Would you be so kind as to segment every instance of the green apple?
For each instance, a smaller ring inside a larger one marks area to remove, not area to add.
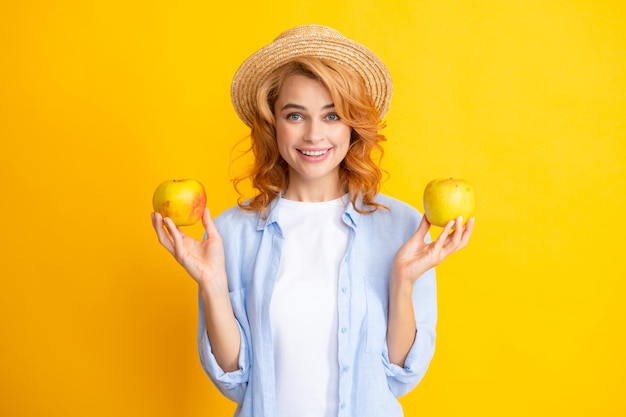
[[[429,222],[433,225],[443,227],[450,221],[462,215],[464,222],[475,214],[475,194],[474,187],[467,180],[450,178],[439,178],[429,182],[425,188],[423,197],[424,213]]]
[[[188,226],[194,224],[200,220],[206,206],[206,194],[203,185],[198,181],[191,179],[183,179],[181,180],[169,180],[162,183],[155,189],[153,196],[153,207],[155,212],[159,212],[162,216],[171,218],[176,226]]]

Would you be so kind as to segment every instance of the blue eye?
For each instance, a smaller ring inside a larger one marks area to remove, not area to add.
[[[295,121],[298,121],[302,119],[302,116],[298,113],[290,113],[286,116],[287,120]]]
[[[333,112],[327,115],[326,118],[331,121],[336,121],[340,120],[340,118],[338,114]]]

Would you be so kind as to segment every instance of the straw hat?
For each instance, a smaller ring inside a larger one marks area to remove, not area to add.
[[[231,100],[236,111],[241,120],[248,126],[252,126],[255,112],[256,92],[260,85],[271,72],[296,57],[309,56],[321,58],[344,64],[353,69],[362,76],[379,113],[381,120],[388,111],[392,93],[392,82],[390,74],[383,62],[371,51],[364,46],[347,38],[337,31],[328,27],[317,25],[305,25],[292,28],[280,34],[273,42],[257,51],[244,61],[237,71],[233,79],[231,89]]]

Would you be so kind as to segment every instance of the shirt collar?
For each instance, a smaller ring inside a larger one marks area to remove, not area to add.
[[[282,194],[278,194],[270,203],[264,212],[260,213],[258,216],[257,230],[260,231],[265,229],[269,225],[277,222],[278,218],[278,210],[276,209],[281,199]]]
[[[349,201],[346,207],[343,217],[344,222],[350,227],[355,228],[358,226],[362,214],[357,211],[351,201]],[[360,206],[362,202],[361,195],[357,199],[357,204]]]
[[[278,194],[269,204],[265,212],[261,213],[258,217],[257,230],[260,231],[265,229],[269,225],[273,223],[277,223],[278,218],[279,204],[281,200],[282,194]],[[350,227],[355,228],[358,226],[362,214],[357,211],[351,201],[349,201],[344,212],[343,217],[344,222]],[[362,206],[362,199],[360,195],[357,199],[357,205]]]

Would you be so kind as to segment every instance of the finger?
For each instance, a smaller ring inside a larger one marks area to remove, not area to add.
[[[452,250],[457,249],[461,241],[463,234],[464,231],[463,218],[464,217],[460,216],[455,219],[454,226],[454,230],[451,235],[451,240]]]
[[[415,234],[414,235],[418,240],[419,238],[420,243],[423,243],[431,225],[429,221],[427,220],[426,216],[422,216],[422,218],[417,230]]]
[[[168,217],[164,219],[164,222],[173,242],[173,254],[177,261],[182,264],[185,256],[184,239],[185,235],[175,224],[171,218]]]
[[[205,208],[202,219],[203,225],[207,235],[207,239],[222,239],[213,220],[211,216],[208,208]]]
[[[181,231],[180,231],[171,218],[167,217],[166,217],[164,218],[163,219],[163,223],[166,229],[174,244],[175,245],[182,241]]]
[[[213,221],[210,215],[209,209],[205,207],[202,217],[202,223],[204,228],[208,235],[209,234],[215,232],[215,226]]]
[[[446,243],[450,238],[450,232],[452,228],[455,224],[455,220],[450,220],[445,226],[443,230],[439,235],[434,243],[434,249],[437,251],[441,251],[446,244]]]
[[[463,234],[461,241],[461,247],[465,247],[468,243],[471,236],[474,228],[475,218],[471,217],[467,222],[464,229]]]
[[[430,223],[428,221],[424,215],[417,229],[413,235],[406,241],[402,247],[403,253],[414,253],[417,249],[425,244],[425,238],[428,231],[430,227]]]
[[[171,253],[173,253],[174,247],[172,238],[165,228],[162,215],[159,213],[152,213],[152,223],[157,235],[159,242]]]
[[[459,250],[465,247],[467,244],[473,228],[473,218],[470,218],[467,223],[463,226],[462,218],[456,219],[456,229],[453,234],[450,244],[445,248],[451,253]]]

